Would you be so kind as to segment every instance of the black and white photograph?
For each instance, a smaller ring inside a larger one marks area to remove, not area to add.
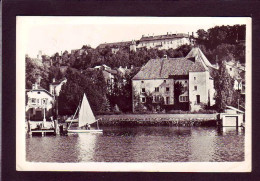
[[[251,172],[251,151],[251,81],[252,77],[251,18],[241,17],[137,17],[39,16],[16,16],[16,23],[16,161],[16,170],[21,171],[134,171],[185,172]]]

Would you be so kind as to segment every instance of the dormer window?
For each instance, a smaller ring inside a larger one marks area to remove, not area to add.
[[[144,81],[141,81],[141,83],[144,83]]]

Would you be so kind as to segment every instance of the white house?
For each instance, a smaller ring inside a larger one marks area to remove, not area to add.
[[[181,34],[175,34],[167,33],[166,35],[148,36],[144,36],[144,34],[140,40],[139,41],[139,45],[138,43],[137,48],[141,48],[146,47],[147,49],[154,48],[161,49],[159,50],[166,49],[171,49],[169,48],[175,49],[182,45],[187,44],[193,44],[193,41],[192,41],[190,36],[187,34],[179,33]]]
[[[204,55],[199,48],[193,48],[186,57],[178,58],[169,58],[153,59],[149,60],[133,78],[132,80],[133,98],[132,102],[133,104],[133,113],[138,101],[145,103],[146,99],[145,93],[150,92],[153,96],[153,100],[154,102],[158,101],[158,96],[162,96],[164,99],[164,104],[170,106],[177,106],[174,97],[174,87],[177,82],[181,82],[184,88],[184,93],[179,96],[178,100],[178,104],[189,108],[190,106],[191,111],[197,110],[201,109],[203,104],[212,105],[216,104],[213,98],[215,92],[214,88],[214,84],[212,74],[215,69]],[[135,100],[135,99],[139,94],[140,100]]]
[[[43,117],[44,113],[45,115],[47,111],[49,111],[53,108],[54,100],[54,96],[44,88],[40,87],[38,83],[35,83],[32,87],[32,89],[28,91],[27,90],[27,95],[28,99],[26,107],[26,111],[30,118],[31,117],[35,116],[38,117]],[[44,112],[45,109],[46,112]]]
[[[244,86],[245,80],[245,67],[238,62],[233,60],[234,61],[225,61],[225,66],[227,70],[227,71],[229,74],[234,80],[234,89],[237,90],[243,91],[242,90],[245,85]]]
[[[64,85],[67,81],[67,79],[65,78],[62,79],[57,81],[58,80],[54,80],[56,79],[54,78],[52,83],[51,83],[49,87],[50,91],[50,93],[54,96],[59,96],[63,83]]]

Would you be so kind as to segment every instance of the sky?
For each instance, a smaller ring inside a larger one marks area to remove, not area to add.
[[[58,52],[60,53],[66,50],[70,52],[73,49],[78,49],[85,45],[89,45],[93,48],[96,48],[99,44],[107,42],[107,43],[125,41],[136,40],[140,39],[143,35],[160,35],[167,34],[167,32],[176,33],[190,33],[194,32],[194,35],[198,29],[202,29],[206,30],[215,26],[242,24],[246,24],[247,18],[183,18],[161,17],[53,17],[45,16],[43,17],[17,16],[17,35],[24,49],[26,54],[33,58],[36,57],[40,49],[45,54],[50,56]]]

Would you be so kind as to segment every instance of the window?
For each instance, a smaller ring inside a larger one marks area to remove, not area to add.
[[[159,92],[159,87],[155,87],[155,92]]]
[[[197,102],[199,105],[200,101],[200,95],[196,95],[197,99]]]
[[[196,80],[196,77],[194,77],[194,80]]]
[[[144,93],[145,92],[145,88],[142,88],[142,92]]]
[[[36,103],[36,99],[34,98],[32,98],[31,101],[32,103]]]
[[[141,81],[141,83],[144,83],[144,81]]]
[[[164,80],[164,83],[166,83],[166,80]]]
[[[170,88],[168,87],[166,87],[166,92],[169,92],[170,90]]]
[[[194,90],[196,91],[197,90],[197,86],[194,86]]]
[[[189,100],[188,101],[188,96],[180,96],[179,99],[180,102],[188,102]]]
[[[187,81],[184,82],[187,83]]]
[[[38,105],[40,101],[38,98],[37,101]]]
[[[40,94],[40,92],[36,92],[39,94]]]
[[[143,104],[145,101],[145,97],[142,97],[141,99]]]
[[[232,71],[232,68],[230,68],[230,71]]]
[[[155,96],[154,99],[155,102],[159,102],[160,98],[159,96]]]

